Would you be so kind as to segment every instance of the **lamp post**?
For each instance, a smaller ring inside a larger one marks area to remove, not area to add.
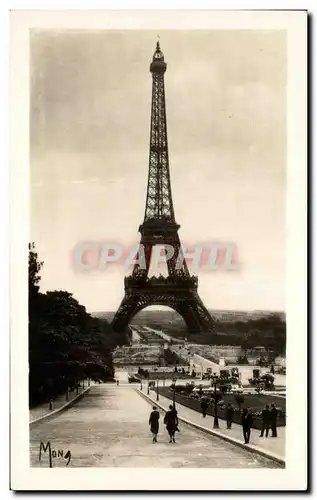
[[[141,377],[140,384],[140,389],[142,392],[143,388],[142,383],[142,379]]]
[[[157,378],[157,386],[156,397],[156,401],[159,401],[159,394],[158,389],[159,385],[159,381]]]
[[[213,428],[218,429],[219,427],[218,414],[218,410],[217,391],[217,387],[218,377],[215,373],[212,377],[212,384],[214,388],[214,400],[215,408],[214,421]]]
[[[175,410],[175,403],[176,387],[176,380],[177,380],[174,376],[172,380],[173,380],[174,387],[173,388],[173,407]]]
[[[149,386],[149,382],[150,382],[148,377],[148,379],[147,383],[148,381],[147,386],[147,395],[149,395],[150,391]]]

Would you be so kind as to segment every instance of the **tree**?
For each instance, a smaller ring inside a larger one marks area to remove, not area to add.
[[[261,377],[262,382],[264,383],[265,389],[270,390],[274,388],[274,382],[275,378],[271,373],[267,373]]]
[[[40,271],[43,263],[38,261],[38,257],[35,251],[34,244],[30,244],[29,249],[29,386],[30,404],[36,404],[54,397],[63,392],[69,387],[76,387],[81,380],[88,378],[98,381],[105,381],[113,378],[114,372],[112,361],[112,350],[117,339],[107,328],[107,335],[105,335],[105,324],[101,324],[97,318],[93,318],[87,313],[85,308],[68,291],[51,291],[44,294],[39,293]]]
[[[34,242],[29,243],[29,274],[28,272],[29,280],[29,294],[39,293],[39,283],[41,278],[39,274],[42,267],[43,263],[38,260],[38,255],[35,250],[35,246]]]

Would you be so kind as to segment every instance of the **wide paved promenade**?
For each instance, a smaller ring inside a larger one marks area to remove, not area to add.
[[[54,418],[37,423],[30,431],[30,458],[32,467],[48,467],[48,453],[42,454],[42,459],[39,463],[39,454],[40,442],[50,441],[52,450],[64,450],[64,454],[70,449],[73,458],[67,467],[154,467],[158,468],[181,467],[257,468],[262,467],[277,467],[273,462],[222,440],[199,431],[186,424],[180,423],[180,433],[177,433],[175,444],[170,444],[162,422],[157,444],[153,444],[147,420],[152,407],[130,386],[118,386],[104,384],[93,386],[89,392],[71,408],[59,414]],[[53,467],[65,467],[65,458],[52,456]]]

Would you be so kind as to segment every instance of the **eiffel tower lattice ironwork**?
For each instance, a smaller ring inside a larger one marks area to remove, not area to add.
[[[190,274],[185,260],[181,251],[181,246],[178,231],[180,227],[175,220],[174,209],[172,199],[169,163],[166,118],[164,75],[167,66],[158,41],[150,68],[152,75],[152,99],[148,185],[144,220],[139,229],[141,236],[139,251],[136,257],[136,262],[131,275],[125,278],[125,295],[112,323],[113,329],[118,332],[124,331],[135,314],[145,307],[152,305],[161,305],[170,307],[179,313],[184,320],[190,332],[213,331],[215,324],[197,292],[198,284],[198,278]],[[174,250],[173,258],[167,259],[168,277],[149,277],[149,272],[152,250],[157,244],[162,245],[170,245]]]

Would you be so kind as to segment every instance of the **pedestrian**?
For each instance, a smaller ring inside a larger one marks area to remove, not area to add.
[[[176,409],[171,404],[169,407],[169,411],[166,412],[164,419],[164,424],[166,424],[166,428],[170,438],[170,443],[175,443],[175,432],[180,429],[178,429],[178,418]]]
[[[204,398],[201,400],[201,404],[202,414],[205,419],[207,411],[208,406],[208,402],[206,398]]]
[[[278,413],[274,403],[272,403],[271,406],[270,417],[270,421],[272,433],[272,437],[277,437],[277,413]]]
[[[119,386],[119,380],[117,378],[116,384],[117,382],[117,386]]]
[[[156,443],[157,441],[157,436],[159,429],[159,421],[160,415],[158,411],[156,406],[153,406],[152,411],[149,418],[149,422],[150,428],[153,438],[153,443]]]
[[[227,406],[226,411],[226,415],[227,429],[231,429],[233,418],[233,408],[230,402]]]
[[[242,421],[243,435],[245,440],[245,444],[248,444],[250,439],[251,429],[253,421],[252,415],[250,411],[251,410],[244,408],[246,409],[243,409],[242,417]]]
[[[270,425],[270,419],[271,415],[269,407],[269,405],[266,405],[264,409],[262,411],[262,425],[260,437],[263,437],[265,430],[265,437],[268,437]]]

